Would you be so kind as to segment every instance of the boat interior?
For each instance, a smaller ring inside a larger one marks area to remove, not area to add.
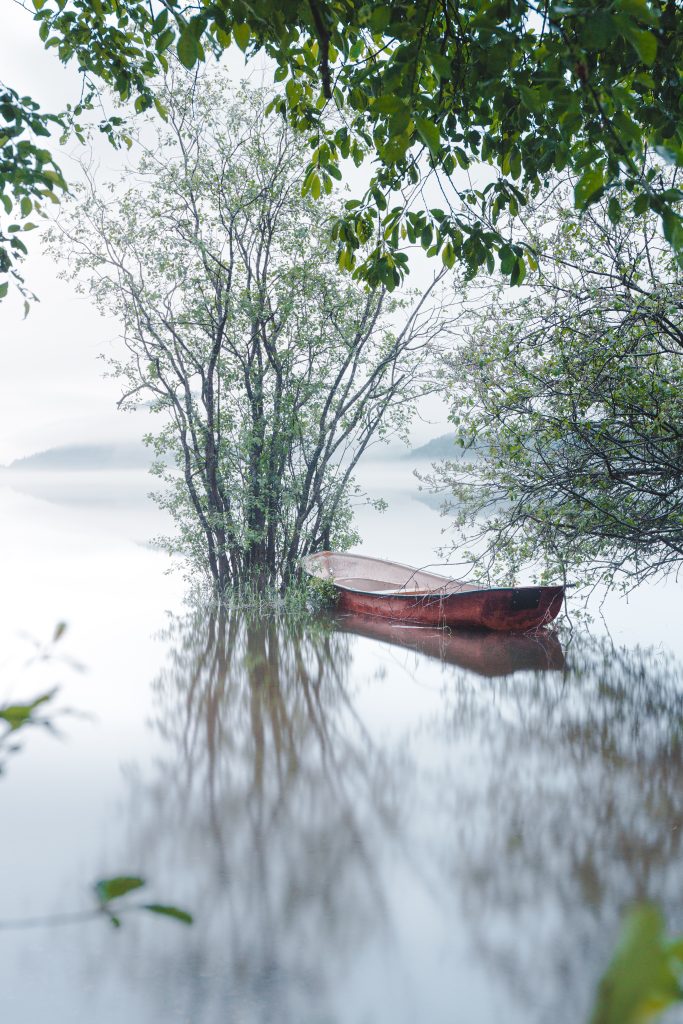
[[[305,559],[305,564],[314,574],[330,580],[337,586],[350,590],[381,595],[401,594],[422,595],[478,591],[481,587],[424,570],[363,556],[322,552]]]

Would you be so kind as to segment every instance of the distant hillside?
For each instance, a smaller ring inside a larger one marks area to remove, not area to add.
[[[147,469],[152,461],[152,455],[142,444],[132,443],[120,443],[116,444],[91,444],[59,446],[13,461],[7,468],[13,471],[79,471]]]
[[[456,442],[455,434],[444,434],[431,440],[425,444],[405,454],[402,458],[430,461],[438,461],[444,459],[450,459],[463,458],[469,460],[476,457],[476,449],[468,449],[465,453]]]

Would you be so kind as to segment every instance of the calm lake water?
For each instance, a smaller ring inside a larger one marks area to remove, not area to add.
[[[683,617],[678,587],[642,589],[629,603],[610,596],[595,635],[570,640],[462,634],[454,637],[340,617],[308,623],[209,613],[183,605],[184,582],[147,543],[166,524],[145,496],[150,484],[140,473],[14,475],[0,479],[2,562],[0,703],[32,696],[57,685],[58,737],[33,729],[0,774],[0,919],[26,919],[89,909],[91,882],[111,875],[138,874],[147,878],[146,899],[185,907],[196,916],[193,927],[132,912],[117,931],[101,919],[65,926],[0,929],[0,1017],[15,1024],[168,1024],[501,1024],[574,1024],[585,1021],[601,971],[612,952],[622,911],[633,900],[658,900],[672,930],[683,930]],[[385,516],[360,515],[366,551],[416,564],[434,562],[443,522],[415,493],[408,463],[374,464],[365,470],[369,482],[392,503]],[[52,660],[27,662],[61,619],[70,625]]]

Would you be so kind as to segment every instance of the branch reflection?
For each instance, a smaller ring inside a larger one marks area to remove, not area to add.
[[[153,724],[168,743],[153,786],[139,780],[136,803],[143,811],[136,838],[141,850],[163,858],[173,843],[173,856],[194,864],[203,881],[192,893],[199,933],[193,961],[209,966],[221,960],[220,972],[242,991],[284,1020],[299,998],[309,1001],[312,989],[324,992],[326,973],[343,974],[343,963],[377,930],[391,943],[391,923],[380,865],[387,836],[401,835],[400,798],[410,787],[410,765],[400,750],[390,753],[375,745],[356,707],[349,639],[321,624],[300,624],[278,617],[260,621],[240,613],[204,610],[171,622],[166,638],[171,648],[168,664],[154,684],[158,714]]]
[[[584,1019],[601,969],[607,962],[623,908],[637,901],[659,901],[678,925],[683,915],[683,865],[680,858],[683,823],[682,665],[656,650],[617,650],[608,642],[578,636],[569,649],[564,672],[495,680],[484,698],[470,676],[460,675],[447,695],[441,737],[448,750],[476,743],[476,755],[455,783],[446,771],[442,784],[450,830],[437,843],[445,884],[457,888],[478,952],[524,1005],[537,1008],[538,1020],[574,1021]]]
[[[198,611],[168,626],[168,663],[154,685],[158,712],[153,727],[164,739],[163,755],[151,777],[132,779],[132,839],[158,878],[171,871],[175,892],[196,911],[197,928],[187,937],[182,969],[159,971],[170,985],[192,990],[191,1013],[211,1016],[228,999],[249,1007],[248,1020],[347,1022],[360,1004],[376,1024],[414,1019],[419,1008],[435,1024],[445,1023],[444,1005],[492,1023],[502,1005],[508,1022],[574,1024],[587,1012],[625,905],[636,900],[660,901],[675,931],[682,893],[683,772],[681,666],[653,652],[619,652],[602,642],[577,637],[565,653],[551,633],[534,640],[464,634],[448,639],[375,627],[345,619],[310,624],[275,617],[261,622],[243,614]],[[380,981],[380,963],[413,992],[412,1006]],[[491,994],[482,1003],[481,977]]]

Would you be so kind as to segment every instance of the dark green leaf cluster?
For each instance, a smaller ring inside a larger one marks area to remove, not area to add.
[[[141,111],[153,106],[153,76],[167,69],[170,49],[187,69],[234,42],[249,56],[262,50],[277,63],[275,79],[285,87],[272,104],[310,138],[311,155],[303,189],[316,197],[330,190],[348,158],[359,164],[371,154],[374,168],[363,197],[349,204],[335,226],[340,266],[375,285],[395,288],[408,271],[407,247],[417,245],[449,267],[461,261],[470,276],[496,265],[512,283],[521,283],[526,273],[524,246],[510,242],[496,225],[502,212],[516,216],[530,194],[538,193],[547,177],[569,167],[576,176],[575,203],[580,209],[608,195],[614,219],[633,207],[635,194],[662,219],[666,236],[677,252],[683,251],[683,231],[678,213],[644,168],[645,153],[653,150],[675,165],[683,162],[682,108],[683,10],[669,0],[571,0],[565,3],[540,3],[533,0],[410,0],[371,4],[354,0],[201,0],[197,3],[172,0],[33,0],[42,39],[65,62],[74,59],[85,75],[106,83]],[[491,172],[474,184],[466,173],[476,164],[490,165]],[[627,189],[612,197],[619,181]]]
[[[36,215],[45,201],[58,202],[58,195],[66,190],[66,183],[49,150],[41,140],[49,136],[52,128],[63,128],[63,122],[58,116],[43,113],[37,104],[28,97],[19,97],[16,92],[0,83],[0,228],[0,299],[4,298],[8,291],[9,275],[21,284],[17,263],[28,251],[21,235],[36,226],[30,219],[31,215]]]

